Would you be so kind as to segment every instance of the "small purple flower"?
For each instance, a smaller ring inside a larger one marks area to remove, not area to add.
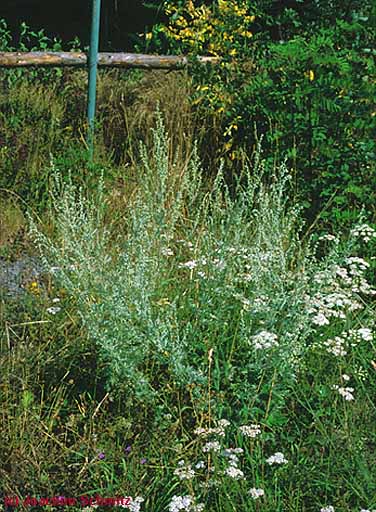
[[[105,459],[105,454],[102,452],[101,451],[98,455],[98,459],[102,460]]]
[[[131,449],[131,445],[127,445],[127,446],[124,450],[125,454],[128,455],[131,451],[132,447]]]
[[[147,461],[147,459],[146,458],[142,458],[140,461],[141,464],[145,464]]]

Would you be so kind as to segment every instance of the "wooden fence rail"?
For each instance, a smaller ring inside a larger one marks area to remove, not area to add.
[[[0,52],[0,68],[31,67],[31,66],[56,67],[73,67],[82,68],[87,67],[88,63],[87,55],[82,52],[53,52],[45,51],[43,52]],[[168,56],[127,53],[111,53],[107,52],[98,54],[98,67],[160,69],[177,70],[188,66],[189,60],[186,56]],[[209,63],[214,64],[218,63],[220,59],[216,57],[211,57],[203,56],[196,59],[203,64]]]

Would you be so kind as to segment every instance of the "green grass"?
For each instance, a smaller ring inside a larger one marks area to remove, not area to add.
[[[191,504],[180,510],[231,511],[315,511],[332,505],[337,512],[376,508],[375,469],[372,456],[375,442],[375,386],[374,297],[372,289],[372,266],[352,258],[372,253],[376,239],[364,243],[362,234],[338,232],[335,240],[322,239],[305,227],[299,207],[291,200],[289,173],[284,167],[268,168],[260,154],[245,166],[242,173],[227,187],[224,166],[212,178],[206,177],[194,148],[178,153],[159,116],[149,141],[135,154],[131,181],[124,172],[124,186],[114,193],[112,178],[104,173],[94,187],[82,187],[74,168],[70,174],[58,158],[45,165],[48,176],[48,209],[39,220],[31,210],[29,242],[38,245],[49,274],[25,285],[25,294],[16,300],[2,294],[1,307],[0,447],[1,451],[0,480],[4,495],[47,497],[114,496],[144,497],[139,509],[157,512],[179,510],[178,496],[191,496]],[[281,463],[269,464],[272,454],[283,452]],[[265,494],[255,500],[248,490],[261,488]],[[254,426],[242,433],[242,425]]]

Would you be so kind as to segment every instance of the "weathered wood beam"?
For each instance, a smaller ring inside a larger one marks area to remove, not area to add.
[[[52,67],[87,67],[87,54],[80,52],[47,52],[0,52],[0,68],[29,67],[33,66]],[[168,56],[127,53],[107,53],[98,53],[98,66],[103,67],[132,68],[157,69],[167,69],[171,70],[184,68],[188,65],[189,59],[184,56]],[[219,62],[218,57],[211,57],[203,56],[196,59],[203,64],[210,63],[215,64]]]

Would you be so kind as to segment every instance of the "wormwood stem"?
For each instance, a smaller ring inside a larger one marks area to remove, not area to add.
[[[208,352],[208,419],[209,431],[211,428],[211,368],[212,362],[213,348],[210,348]],[[208,483],[210,474],[211,460],[210,451],[208,451],[208,460],[207,469],[206,486],[208,486]]]

